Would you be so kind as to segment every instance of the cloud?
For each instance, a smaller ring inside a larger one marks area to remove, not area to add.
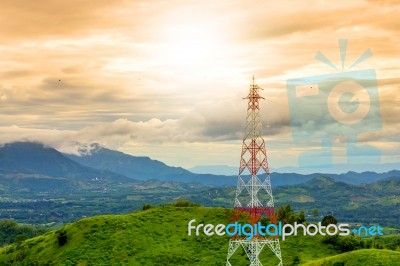
[[[378,79],[383,127],[382,132],[364,133],[359,141],[384,144],[386,138],[393,139],[399,127],[399,101],[398,58],[400,53],[398,9],[398,1],[355,1],[347,2],[305,1],[301,2],[285,1],[276,2],[260,1],[250,5],[245,1],[138,1],[43,0],[31,2],[19,0],[1,2],[0,45],[0,141],[25,140],[43,141],[52,146],[72,152],[83,143],[98,142],[110,148],[143,147],[162,155],[167,147],[189,145],[193,155],[208,158],[208,154],[200,155],[201,147],[212,145],[220,148],[228,142],[240,143],[243,133],[247,104],[242,98],[246,96],[251,75],[255,74],[258,84],[265,89],[261,94],[267,99],[261,103],[261,115],[265,136],[274,143],[272,152],[277,156],[282,146],[289,151],[292,144],[291,131],[296,124],[291,124],[285,81],[292,78],[336,73],[342,71],[331,68],[314,59],[316,52],[321,51],[336,65],[342,65],[337,40],[343,38],[349,38],[344,72],[366,49],[371,48],[373,55],[352,70],[375,69]],[[326,114],[308,114],[303,107],[304,118],[310,131],[318,135],[333,131],[341,132],[341,127],[326,122]],[[299,144],[302,149],[319,145],[311,141],[307,145]],[[379,119],[371,117],[371,124]]]
[[[4,41],[35,38],[69,36],[99,29],[111,29],[113,25],[117,25],[121,23],[116,15],[117,11],[124,7],[124,1],[105,1],[101,0],[96,2],[85,0],[79,1],[41,0],[33,2],[18,0],[16,1],[2,1],[0,5],[2,12],[2,21],[0,28],[3,34],[0,38]]]
[[[396,6],[400,4],[400,1],[398,0],[368,0],[368,2],[379,5]]]
[[[7,142],[21,140],[38,141],[63,150],[68,150],[70,145],[76,148],[75,143],[88,144],[96,142],[111,148],[119,148],[125,143],[129,142],[153,144],[193,142],[205,143],[235,140],[242,140],[247,106],[245,101],[240,98],[235,101],[228,100],[198,104],[189,112],[181,118],[161,120],[157,118],[137,122],[126,119],[117,119],[111,122],[99,123],[76,130],[54,130],[27,128],[23,128],[18,126],[4,127],[0,136],[0,142],[4,143]],[[282,130],[287,132],[288,128],[288,118],[283,124],[280,115],[281,112],[276,107],[269,112],[261,113],[266,129],[270,135],[279,134]],[[79,114],[74,114],[75,117]]]

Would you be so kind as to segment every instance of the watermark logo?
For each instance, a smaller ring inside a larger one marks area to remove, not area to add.
[[[211,224],[201,224],[193,225],[197,221],[193,218],[188,224],[188,235],[192,237],[192,233],[197,236],[201,234],[208,236],[216,235],[221,236],[227,235],[233,237],[233,236],[246,237],[246,240],[250,240],[254,237],[258,236],[267,237],[281,237],[284,242],[287,236],[297,236],[300,232],[304,235],[314,236],[318,234],[324,236],[328,235],[331,236],[335,235],[344,236],[350,235],[352,233],[359,236],[368,236],[383,235],[380,225],[368,227],[363,226],[350,230],[350,225],[345,223],[339,224],[330,224],[324,227],[320,222],[316,224],[310,224],[306,225],[296,222],[293,224],[284,224],[281,222],[274,224],[263,225],[260,221],[256,224],[242,224],[237,222],[226,225],[222,224],[215,225]]]
[[[383,236],[383,231],[382,233],[383,228],[378,225],[376,226],[372,226],[368,227],[364,226],[360,226],[359,228],[354,228],[352,229],[352,233],[361,237],[378,236]]]
[[[287,80],[287,91],[293,138],[298,141],[320,140],[322,147],[318,150],[305,151],[299,158],[299,166],[312,166],[318,164],[332,166],[332,137],[344,136],[346,140],[347,163],[357,163],[361,156],[365,163],[378,163],[380,159],[380,151],[374,147],[360,144],[357,139],[358,134],[380,130],[382,126],[377,84],[376,73],[374,69],[354,70],[351,69],[356,66],[372,55],[371,49],[366,50],[350,67],[345,67],[345,62],[347,50],[347,40],[339,40],[341,63],[341,71],[336,73],[323,75],[296,78]],[[316,55],[316,59],[336,70],[340,69],[335,65],[322,53],[318,51]]]

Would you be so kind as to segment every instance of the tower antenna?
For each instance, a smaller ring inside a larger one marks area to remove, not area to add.
[[[256,224],[264,217],[268,217],[271,223],[277,224],[275,212],[269,172],[265,142],[262,136],[262,130],[259,100],[264,98],[259,95],[260,86],[256,85],[254,75],[253,76],[248,96],[243,99],[248,99],[248,105],[245,132],[243,140],[237,186],[232,221],[236,222],[239,218],[244,216],[252,226]],[[248,241],[246,236],[236,235],[230,238],[226,266],[232,266],[230,259],[239,247],[243,248],[250,261],[250,266],[262,266],[259,255],[266,244],[279,260],[277,266],[283,266],[279,240],[277,237],[255,235]]]

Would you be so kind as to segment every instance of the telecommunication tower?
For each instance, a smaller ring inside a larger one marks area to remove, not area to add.
[[[236,222],[240,217],[244,217],[252,225],[257,224],[262,217],[268,217],[271,223],[276,223],[276,219],[268,165],[264,138],[262,138],[262,130],[259,100],[264,98],[259,95],[260,86],[256,85],[253,77],[248,96],[243,99],[248,99],[248,105],[245,132],[243,140],[238,179],[233,215],[233,222]],[[230,259],[239,247],[243,248],[250,262],[250,266],[258,266],[262,265],[259,256],[264,247],[268,246],[278,259],[278,266],[283,266],[279,240],[277,237],[257,235],[250,240],[246,240],[246,236],[235,235],[230,239],[226,266],[232,266]]]

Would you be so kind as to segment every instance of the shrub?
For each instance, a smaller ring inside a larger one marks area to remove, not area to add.
[[[18,244],[20,244],[28,237],[24,234],[19,234],[17,235],[16,236],[15,242]]]
[[[59,246],[62,246],[66,244],[68,240],[67,235],[67,234],[66,230],[61,230],[57,231],[57,238]]]
[[[144,204],[142,208],[142,210],[147,210],[153,207],[155,207],[149,204]]]
[[[346,252],[358,249],[360,248],[360,242],[356,237],[352,236],[345,236],[347,237],[342,237],[338,239],[337,243],[337,247],[343,252]]]
[[[346,264],[343,262],[336,262],[332,265],[335,266],[343,266]]]
[[[324,237],[322,241],[325,244],[329,244],[336,245],[339,238],[339,236],[337,235],[329,236],[331,235],[328,235],[324,236]]]
[[[386,245],[387,248],[394,251],[397,249],[397,245],[394,243],[390,243]]]
[[[293,258],[292,264],[290,265],[296,265],[300,264],[300,259],[298,255],[295,255]]]
[[[181,199],[174,203],[173,204],[174,207],[196,207],[201,206],[200,204]]]

